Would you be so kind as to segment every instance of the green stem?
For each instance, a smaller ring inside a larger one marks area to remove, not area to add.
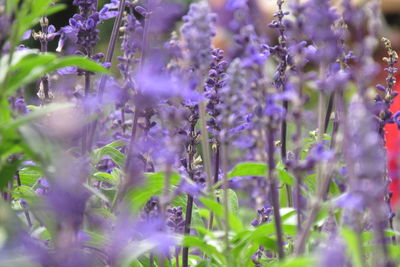
[[[224,142],[222,146],[222,160],[223,174],[224,172],[223,179],[223,188],[224,192],[223,196],[224,216],[224,227],[225,233],[224,237],[225,245],[225,253],[227,256],[227,262],[228,266],[232,266],[232,260],[230,247],[229,232],[229,211],[228,192],[229,186],[227,172],[228,174],[228,151],[227,142]]]

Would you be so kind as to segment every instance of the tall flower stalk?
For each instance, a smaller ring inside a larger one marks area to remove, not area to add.
[[[125,4],[126,0],[120,0],[118,8],[118,14],[114,22],[112,31],[105,58],[105,62],[112,62],[118,37],[118,34],[125,8]],[[107,80],[107,76],[102,74],[100,81],[97,95],[98,95],[99,104],[101,104],[103,98],[105,87]],[[98,122],[97,118],[92,124],[90,134],[88,140],[88,150],[92,147],[95,137],[96,130]]]

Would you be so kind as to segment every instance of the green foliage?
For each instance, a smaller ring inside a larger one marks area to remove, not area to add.
[[[105,156],[109,156],[114,162],[116,164],[120,167],[119,168],[123,169],[125,165],[126,156],[117,149],[116,148],[126,145],[121,141],[116,141],[112,143],[95,150],[94,149],[93,156],[93,163],[94,165],[98,164],[100,160],[104,158]]]
[[[238,177],[253,176],[258,176],[262,177],[266,176],[267,172],[267,168],[266,164],[257,162],[244,162],[236,165],[233,169],[233,170],[228,173],[228,178]]]
[[[6,96],[22,86],[34,81],[46,74],[67,66],[75,66],[89,71],[96,72],[109,73],[104,67],[93,61],[87,58],[76,56],[70,56],[58,58],[56,54],[51,53],[39,54],[37,50],[30,50],[26,51],[18,51],[15,53],[23,52],[25,55],[8,69],[9,77],[7,81],[7,86],[5,90],[3,90],[2,95]],[[0,83],[5,82],[0,79]]]
[[[156,173],[146,173],[144,181],[141,185],[136,187],[129,192],[126,198],[131,205],[133,211],[138,212],[146,203],[152,196],[159,196],[163,193],[165,173],[163,172],[158,172]],[[170,191],[180,183],[181,177],[176,173],[172,173],[170,177],[170,184],[171,186]]]
[[[353,266],[358,267],[362,267],[364,266],[363,261],[364,263],[362,252],[362,243],[361,236],[357,236],[357,234],[352,230],[348,228],[344,227],[340,228],[340,232],[342,236],[346,243],[348,251],[348,255],[352,260]]]

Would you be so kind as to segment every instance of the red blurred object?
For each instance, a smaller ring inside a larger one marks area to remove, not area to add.
[[[395,210],[400,208],[400,152],[400,130],[398,129],[396,124],[388,124],[385,126],[386,146],[388,154],[388,165],[389,175],[392,180],[391,184],[389,186],[389,191],[393,193],[391,200],[391,207]],[[400,111],[400,94],[394,101],[390,108],[391,112],[396,113],[394,112]],[[397,82],[393,90],[400,93],[400,82],[398,82]],[[400,79],[400,73],[395,77],[399,81]]]

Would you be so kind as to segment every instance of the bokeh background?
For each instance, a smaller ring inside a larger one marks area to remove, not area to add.
[[[233,33],[229,30],[233,15],[228,6],[237,1],[247,1],[252,15],[251,20],[257,27],[257,31],[263,36],[267,36],[271,44],[276,42],[276,33],[266,25],[272,20],[272,15],[276,10],[276,0],[208,0],[214,12],[218,14],[217,27],[217,33],[214,39],[214,46],[221,48],[227,51],[233,46]],[[381,37],[389,38],[392,42],[393,47],[396,51],[400,51],[400,0],[381,0],[382,14],[380,19],[381,23]],[[173,13],[171,14],[160,32],[161,38],[166,40],[170,37],[170,33],[179,29],[181,17],[185,15],[191,2],[196,0],[157,0],[163,3],[167,4],[171,7],[165,10],[165,12]],[[76,7],[72,5],[73,0],[60,0],[59,2],[66,5],[65,9],[49,18],[51,24],[55,25],[57,30],[67,25],[69,20],[77,11]],[[100,26],[100,41],[96,49],[99,52],[105,53],[108,43],[113,24],[113,20],[109,20]],[[382,60],[386,53],[382,43],[376,51],[375,56],[376,61],[382,64],[381,73],[377,78],[376,83],[383,83],[386,74],[383,70],[384,63]],[[118,49],[114,58],[113,67],[114,73],[118,75],[117,64],[117,56],[121,53]],[[39,42],[35,41],[31,38],[26,44],[30,47],[39,47]],[[54,41],[49,44],[49,51],[55,51],[58,42]],[[353,5],[360,5],[370,0],[353,0]],[[332,0],[332,5],[338,7],[342,0]],[[99,8],[110,1],[108,0],[99,0]],[[286,0],[285,5],[295,0]],[[148,0],[138,0],[139,4],[141,2]],[[39,31],[38,27],[35,31]],[[36,91],[32,88],[32,92]]]

